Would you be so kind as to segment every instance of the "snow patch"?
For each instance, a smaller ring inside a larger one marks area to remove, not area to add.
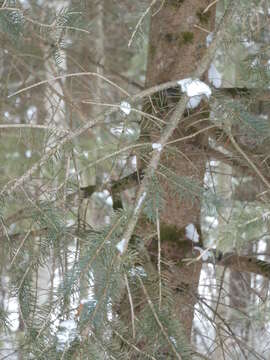
[[[206,216],[205,218],[206,222],[211,224],[211,227],[216,227],[218,226],[218,222],[217,218],[216,218],[213,216]]]
[[[4,301],[5,306],[7,301],[7,303],[8,321],[10,325],[9,327],[11,331],[17,331],[19,327],[19,305],[17,300],[18,299],[10,297],[12,298],[6,299]]]
[[[256,43],[253,41],[246,38],[244,38],[241,42],[241,43],[247,50],[250,54],[255,54],[259,51],[259,47],[258,43]]]
[[[70,320],[66,320],[61,322],[59,325],[59,329],[57,334],[56,334],[58,342],[58,344],[57,349],[62,350],[67,346],[76,338],[77,334],[77,325],[75,321],[71,319]]]
[[[263,221],[269,221],[270,217],[270,212],[269,211],[264,213],[263,212],[262,217]]]
[[[194,250],[196,250],[200,252],[200,257],[203,261],[207,261],[209,257],[208,249],[206,249],[204,250],[203,248],[196,246],[195,245]]]
[[[139,199],[137,206],[135,208],[134,212],[137,213],[137,212],[141,206],[143,201],[144,201],[145,198],[147,193],[145,192],[144,192]]]
[[[110,223],[110,216],[106,215],[104,218],[104,220],[105,224],[109,225]]]
[[[27,158],[31,158],[32,154],[31,150],[27,149],[29,150],[26,150],[25,155]]]
[[[222,81],[222,77],[221,73],[217,70],[215,65],[212,62],[208,71],[208,79],[211,84],[213,84],[214,87],[219,88],[221,87]]]
[[[208,34],[206,38],[206,46],[209,47],[213,40],[213,33],[212,32]]]
[[[118,136],[122,135],[124,133],[127,135],[132,135],[136,132],[135,131],[134,129],[125,127],[124,124],[123,124],[119,125],[120,126],[110,128],[110,131],[113,135]]]
[[[122,101],[120,105],[120,107],[121,111],[125,113],[127,115],[129,115],[131,111],[131,106],[128,102],[124,101]]]
[[[191,223],[187,225],[185,229],[185,234],[187,238],[191,240],[195,243],[199,242],[199,235],[195,226],[193,226],[195,225]]]
[[[126,240],[124,237],[116,246],[117,250],[122,254],[123,254],[126,242]]]
[[[111,206],[113,205],[113,201],[109,191],[105,189],[104,191],[100,192],[96,192],[96,196],[97,196],[104,201],[109,205]]]
[[[190,99],[189,100],[187,104],[187,107],[192,109],[196,108],[199,104],[203,96],[205,96],[208,98],[211,96],[212,92],[209,86],[203,82],[198,79],[185,78],[187,79],[178,80],[178,85],[180,85],[182,92],[185,92]]]
[[[175,345],[173,346],[177,346],[177,343],[175,338],[171,336],[170,337],[171,342]]]
[[[133,276],[139,275],[141,277],[147,277],[147,275],[143,267],[141,266],[138,266],[134,267],[128,272]]]
[[[113,204],[113,201],[112,196],[108,196],[106,199],[106,203],[110,206],[114,205]]]
[[[30,106],[27,111],[27,116],[29,119],[33,119],[32,118],[37,112],[37,108],[34,106]]]
[[[131,159],[131,165],[133,169],[136,169],[137,167],[137,157],[135,156],[134,155]]]
[[[162,149],[162,145],[159,143],[153,143],[152,145],[152,149],[155,150],[159,151],[160,153]]]
[[[260,65],[259,59],[257,58],[255,58],[251,63],[251,67],[254,68],[255,68]]]

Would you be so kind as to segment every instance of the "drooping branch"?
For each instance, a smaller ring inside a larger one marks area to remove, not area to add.
[[[254,256],[238,256],[237,254],[233,253],[228,253],[230,254],[225,254],[224,257],[221,256],[220,260],[218,260],[219,256],[216,261],[216,265],[220,265],[235,271],[240,272],[245,272],[252,273],[263,276],[264,277],[270,279],[270,263],[266,261],[263,261],[258,259]]]

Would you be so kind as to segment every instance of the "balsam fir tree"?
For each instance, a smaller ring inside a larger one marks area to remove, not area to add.
[[[0,354],[3,359],[261,359],[269,357],[267,336],[269,300],[270,263],[267,258],[269,206],[269,62],[269,5],[267,0],[217,1],[200,0],[162,1],[76,1],[50,2],[9,0],[0,3],[1,75],[1,171],[0,214],[2,249],[1,263]]]

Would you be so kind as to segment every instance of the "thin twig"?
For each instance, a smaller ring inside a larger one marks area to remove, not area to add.
[[[131,315],[132,331],[133,339],[135,339],[136,334],[135,330],[134,313],[134,309],[133,302],[129,285],[127,275],[125,274],[124,276],[127,289],[128,295],[131,311]]]
[[[205,14],[212,6],[216,4],[219,0],[215,0],[207,6],[204,10],[202,14]]]
[[[231,142],[236,149],[245,159],[252,168],[262,181],[267,187],[269,190],[270,188],[270,184],[268,181],[257,167],[254,163],[248,156],[240,147],[235,140],[231,133],[232,132],[227,132],[227,136],[228,135]]]
[[[13,258],[10,264],[10,268],[11,268],[19,252],[23,246],[28,237],[32,231],[32,227],[30,227],[30,228],[24,237],[20,245],[15,253]]]
[[[196,24],[194,24],[194,27],[199,29],[200,30],[201,30],[209,34],[210,33],[212,33],[210,31]]]
[[[195,137],[200,134],[209,130],[214,129],[212,128],[216,128],[219,127],[215,125],[211,125],[209,126],[199,130],[196,132],[181,138],[170,141],[165,144],[166,145],[172,145],[170,144],[181,142],[192,138]]]
[[[162,293],[161,273],[161,246],[160,229],[160,225],[159,216],[158,207],[156,207],[156,220],[157,226],[158,244],[158,262],[157,267],[158,267],[159,285],[159,310],[161,309]]]
[[[153,6],[156,2],[158,0],[153,0],[149,7],[147,8],[140,18],[137,24],[136,25],[136,26],[128,43],[128,47],[130,47],[135,36],[143,20],[149,12]]]
[[[156,12],[153,13],[152,16],[153,17],[157,15],[161,10],[164,5],[166,0],[162,0],[162,2],[160,6],[156,11]]]
[[[0,129],[10,129],[15,128],[19,129],[24,128],[35,129],[39,129],[56,132],[60,132],[66,134],[70,133],[70,131],[66,129],[61,129],[54,127],[44,125],[32,124],[0,124]]]
[[[103,80],[119,90],[124,94],[129,97],[131,95],[125,90],[121,87],[104,76],[98,73],[92,72],[80,72],[76,73],[71,73],[53,77],[49,79],[43,80],[39,82],[33,84],[19,90],[7,96],[9,98],[27,91],[45,84],[49,84],[49,83],[68,78],[72,77],[91,76],[97,77],[103,79]]]

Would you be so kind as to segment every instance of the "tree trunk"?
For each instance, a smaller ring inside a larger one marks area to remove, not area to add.
[[[149,40],[149,47],[146,83],[147,87],[159,84],[167,81],[188,78],[196,68],[198,62],[206,50],[206,40],[207,32],[212,30],[214,24],[215,10],[214,6],[204,15],[203,10],[207,7],[208,1],[195,0],[191,1],[172,1],[165,1],[160,9],[156,8],[152,9],[152,13]],[[201,264],[197,262],[187,265],[179,266],[179,262],[183,259],[191,256],[192,246],[186,246],[189,242],[185,237],[185,227],[193,223],[200,235],[200,205],[199,196],[194,200],[189,195],[180,201],[175,198],[175,192],[169,187],[170,179],[160,180],[165,194],[165,204],[160,215],[161,233],[161,256],[164,260],[173,262],[178,264],[165,267],[162,270],[167,278],[174,295],[175,307],[175,314],[179,314],[179,318],[183,325],[187,336],[191,336],[192,325],[197,288],[200,276]],[[206,156],[204,156],[194,140],[186,140],[175,146],[173,155],[164,155],[161,162],[161,166],[165,166],[174,172],[180,180],[188,178],[199,185],[203,186],[206,161]],[[152,107],[151,112],[165,121],[173,105],[169,103],[170,90],[152,97],[151,103]],[[205,108],[201,106],[192,112],[192,119],[187,113],[171,140],[179,139],[187,134],[189,125],[201,117],[200,112]],[[147,136],[153,144],[159,136],[158,130],[152,127],[145,126],[142,130],[142,136]],[[172,231],[182,233],[182,237],[172,241]],[[153,252],[156,247],[153,241],[149,248]],[[172,89],[176,96],[181,96],[179,90]],[[154,262],[157,263],[158,253],[152,256]],[[207,31],[202,30],[203,26]]]

